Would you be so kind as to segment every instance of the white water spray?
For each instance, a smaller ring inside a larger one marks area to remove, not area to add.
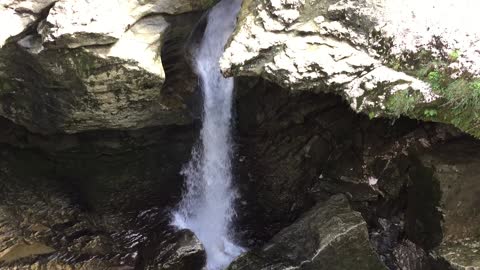
[[[231,261],[244,250],[240,247],[235,245],[230,235],[232,219],[235,213],[233,208],[233,204],[236,194],[232,186],[232,172],[231,121],[233,80],[224,78],[220,72],[219,60],[224,50],[225,43],[234,29],[237,14],[241,4],[241,0],[223,0],[210,11],[208,22],[202,41],[194,56],[196,72],[199,76],[204,99],[203,125],[200,136],[201,144],[193,151],[191,160],[182,172],[186,178],[186,191],[178,208],[173,214],[173,223],[176,227],[189,229],[194,232],[204,246],[207,254],[207,269],[212,270],[224,269]]]

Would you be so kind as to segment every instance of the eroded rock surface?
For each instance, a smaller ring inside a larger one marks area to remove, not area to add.
[[[324,203],[320,203],[293,224],[282,230],[260,249],[252,251],[242,255],[229,266],[228,270],[245,269],[339,269],[363,269],[367,270],[387,269],[381,262],[370,245],[366,223],[360,213],[352,211],[345,196],[340,195],[333,197]]]
[[[439,246],[435,247],[439,254],[456,269],[480,269],[480,230],[477,224],[480,222],[480,217],[477,212],[480,206],[479,196],[480,192],[479,167],[480,161],[478,153],[479,149],[479,145],[472,145],[466,142],[459,142],[440,147],[424,155],[421,159],[427,171],[430,171],[430,175],[439,188],[439,205],[443,220],[442,225],[443,238]]]
[[[157,14],[170,14],[172,15],[196,11],[203,10],[212,5],[213,1],[194,1],[190,0],[174,1],[103,1],[99,0],[91,1],[82,0],[80,1],[66,0],[57,2],[50,10],[48,15],[40,25],[38,30],[42,37],[42,41],[46,46],[57,47],[65,47],[74,48],[83,46],[109,44],[114,43],[124,35],[124,33],[137,24],[139,20],[148,15]]]
[[[201,12],[213,3],[212,1],[71,1],[45,2],[43,13],[39,13],[41,3],[31,4],[34,11],[26,11],[20,6],[29,5],[27,1],[15,1],[5,6],[7,12],[24,12],[33,17],[15,37],[10,38],[0,51],[0,115],[39,133],[51,133],[62,132],[73,133],[90,130],[107,129],[139,129],[144,127],[164,125],[186,125],[192,122],[192,98],[196,85],[195,75],[186,64],[186,49],[189,35],[200,18]],[[168,59],[163,62],[161,56],[166,50]],[[164,83],[169,75],[168,89],[164,89]],[[182,70],[172,69],[171,65],[182,66]]]
[[[476,45],[480,37],[478,29],[464,30],[458,24],[441,19],[446,12],[462,18],[462,22],[472,26],[478,24],[478,16],[470,12],[473,3],[450,1],[443,2],[431,1],[410,1],[400,4],[393,0],[334,1],[284,0],[269,1],[259,0],[249,0],[244,2],[238,25],[221,61],[223,73],[230,76],[261,76],[293,91],[304,90],[331,92],[341,95],[357,112],[364,112],[371,117],[407,115],[414,118],[438,121],[453,124],[474,135],[480,135],[477,131],[479,119],[471,114],[462,114],[453,96],[462,96],[466,100],[476,100],[460,94],[463,90],[472,94],[479,90],[480,54]],[[480,108],[473,105],[467,109],[477,112]],[[448,76],[461,79],[451,81]],[[438,104],[447,104],[445,109]],[[464,84],[458,90],[460,81]]]

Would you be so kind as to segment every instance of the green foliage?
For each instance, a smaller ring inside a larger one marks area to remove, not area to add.
[[[471,82],[470,86],[473,90],[474,91],[478,91],[476,92],[480,91],[480,79],[478,79],[476,80],[472,82]]]
[[[444,74],[442,74],[439,70],[435,70],[428,73],[428,80],[433,90],[441,90],[443,89],[443,85],[445,82]]]
[[[438,115],[438,111],[435,109],[426,109],[424,112],[424,116],[428,118],[433,118],[437,116]]]
[[[429,83],[432,89],[440,98],[429,104],[422,104],[422,100],[419,96],[418,104],[412,104],[416,97],[409,94],[403,93],[399,95],[394,95],[387,100],[387,108],[391,113],[396,115],[403,114],[414,118],[449,123],[454,125],[464,131],[480,138],[480,78],[454,67],[453,63],[457,62],[461,56],[461,51],[457,50],[453,50],[445,57],[440,57],[428,51],[422,51],[409,55],[403,56],[399,58],[391,57],[387,63],[389,67],[425,81]]]
[[[454,62],[456,62],[458,59],[460,55],[460,51],[457,49],[456,49],[452,51],[449,55],[450,60]]]
[[[387,105],[387,110],[391,113],[396,116],[407,115],[415,109],[415,107],[419,102],[421,98],[419,93],[411,93],[407,90],[408,91],[401,91],[397,92],[388,98],[386,105]]]
[[[471,77],[465,76],[453,79],[451,75],[454,71],[445,66],[439,67],[428,73],[427,79],[433,90],[443,98],[444,102],[441,107],[442,113],[436,112],[429,110],[424,110],[424,117],[439,119],[453,124],[461,129],[474,135],[480,138],[480,132],[478,131],[480,127],[480,79],[476,79],[472,80]]]
[[[448,100],[448,104],[452,106],[454,110],[476,109],[480,109],[480,89],[476,89],[473,84],[467,81],[462,79],[458,79],[450,83],[447,87],[442,93],[444,97]]]
[[[388,64],[391,67],[395,70],[402,70],[402,63],[399,59],[395,58],[392,58]]]
[[[480,79],[472,81],[462,78],[452,79],[448,73],[448,71],[442,71],[437,69],[428,73],[428,80],[433,90],[446,99],[448,105],[455,110],[476,109],[476,110],[480,109]]]

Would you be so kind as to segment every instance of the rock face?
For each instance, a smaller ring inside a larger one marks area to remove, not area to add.
[[[235,261],[228,269],[393,269],[426,270],[480,269],[479,163],[479,143],[452,127],[438,123],[424,123],[402,117],[453,124],[465,132],[480,137],[480,66],[478,5],[467,1],[325,0],[245,0],[237,27],[221,61],[222,72],[237,77],[237,134],[236,179],[241,193],[238,212],[240,236],[252,250]],[[181,196],[182,182],[181,167],[188,160],[196,135],[197,79],[189,64],[190,46],[194,46],[204,27],[203,13],[216,0],[0,0],[0,25],[9,25],[0,30],[0,269],[77,269],[84,270],[125,269],[205,269],[206,254],[200,242],[191,231],[174,231],[169,224],[169,209]]]
[[[450,123],[474,135],[480,136],[477,128],[480,121],[475,115],[480,110],[475,96],[480,90],[480,52],[474,48],[480,37],[478,29],[463,28],[463,24],[478,25],[478,16],[471,12],[471,6],[465,2],[461,4],[456,1],[408,1],[400,5],[394,0],[331,1],[287,0],[266,1],[262,0],[249,0],[244,2],[238,25],[222,59],[221,66],[224,73],[231,76],[261,76],[293,91],[305,90],[331,92],[341,95],[355,111],[367,113],[370,117],[406,115],[415,118]],[[445,13],[461,17],[462,26],[442,20]]]
[[[196,85],[195,77],[186,64],[185,53],[188,36],[201,16],[201,11],[214,2],[210,1],[78,1],[39,2],[29,5],[27,1],[8,1],[0,9],[2,19],[9,14],[22,21],[21,29],[12,33],[4,33],[6,42],[0,49],[0,114],[34,132],[45,133],[65,132],[70,133],[101,129],[138,129],[143,127],[174,124],[183,125],[191,123],[192,98]],[[168,51],[168,60],[161,62],[162,51]],[[172,77],[168,82],[168,89],[163,88],[167,75]],[[31,6],[32,11],[22,6]],[[174,68],[182,65],[181,71]]]
[[[367,270],[386,269],[370,246],[367,228],[365,222],[360,214],[351,210],[345,196],[334,196],[326,202],[316,206],[293,224],[280,232],[260,250],[252,251],[242,255],[229,266],[228,270],[245,269],[339,269],[363,269]]]
[[[409,151],[418,152],[442,142],[455,135],[457,131],[433,124],[420,126],[417,122],[406,119],[398,119],[393,126],[391,121],[383,119],[370,121],[367,117],[353,113],[340,98],[333,95],[318,94],[305,92],[295,94],[274,84],[260,80],[253,85],[240,86],[238,93],[237,110],[239,153],[239,181],[255,194],[263,194],[252,198],[268,220],[263,226],[274,232],[297,218],[299,214],[312,206],[316,201],[325,199],[329,194],[342,193],[349,193],[355,201],[375,201],[381,198],[397,198],[406,184],[409,165]],[[244,191],[245,198],[248,198],[248,192]],[[252,79],[245,79],[247,85]]]
[[[307,92],[295,93],[263,80],[255,82],[248,78],[239,82],[237,106],[239,156],[238,161],[238,183],[241,190],[243,203],[238,212],[241,217],[239,223],[245,239],[260,240],[249,244],[253,246],[261,244],[293,222],[316,203],[326,201],[331,195],[340,193],[348,196],[356,211],[360,211],[367,222],[372,246],[389,269],[417,269],[428,270],[450,269],[433,251],[442,243],[443,234],[441,225],[440,198],[438,185],[419,160],[419,156],[462,140],[472,147],[476,144],[451,127],[433,123],[421,123],[403,118],[394,122],[384,119],[369,120],[367,116],[355,114],[338,96]],[[449,155],[461,157],[464,153],[452,149]]]
[[[130,1],[125,0],[117,1],[90,1],[82,0],[80,1],[59,1],[51,8],[47,17],[40,25],[38,30],[42,37],[43,44],[50,47],[65,47],[74,48],[83,46],[109,44],[114,43],[123,36],[125,32],[138,23],[138,21],[148,15],[157,14],[168,14],[172,15],[207,9],[214,1],[194,1],[190,0],[172,1],[144,1],[140,0]],[[143,33],[144,36],[148,36],[148,33]],[[154,48],[159,48],[158,43]]]
[[[477,212],[480,206],[479,196],[480,192],[479,180],[478,176],[480,172],[479,169],[480,160],[479,151],[479,146],[463,142],[459,142],[438,148],[426,154],[421,157],[422,162],[428,174],[438,186],[438,197],[440,210],[443,218],[442,226],[443,238],[440,245],[435,248],[440,256],[450,263],[456,269],[479,269],[480,267],[480,230],[477,225],[480,221],[480,217]],[[453,156],[452,153],[458,153]]]
[[[144,251],[144,246],[154,239],[156,234],[169,231],[167,208],[175,203],[181,192],[182,180],[178,173],[190,155],[190,151],[196,136],[194,127],[165,127],[125,132],[111,131],[85,133],[70,135],[40,136],[29,132],[3,119],[0,123],[1,127],[0,136],[0,269],[11,269],[134,269],[150,251]],[[170,262],[171,266],[188,262],[197,253],[187,247],[189,236],[182,242],[185,255],[172,256]],[[156,241],[158,252],[166,250],[168,242]]]

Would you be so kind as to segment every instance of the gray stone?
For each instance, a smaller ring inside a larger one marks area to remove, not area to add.
[[[370,245],[366,223],[360,213],[351,210],[347,198],[342,195],[337,195],[324,202],[318,204],[294,223],[281,231],[260,249],[251,251],[239,257],[229,266],[227,270],[246,269],[271,269],[327,269],[332,270],[339,269],[363,269],[367,270],[386,269]]]
[[[431,176],[439,188],[439,210],[442,214],[442,228],[443,238],[440,244],[436,249],[437,253],[447,261],[456,269],[480,269],[480,229],[478,225],[480,222],[480,216],[478,212],[480,208],[480,202],[479,198],[480,190],[479,180],[480,170],[480,157],[479,153],[480,149],[478,145],[466,142],[458,142],[439,147],[421,157],[421,161],[425,168],[431,171]]]

